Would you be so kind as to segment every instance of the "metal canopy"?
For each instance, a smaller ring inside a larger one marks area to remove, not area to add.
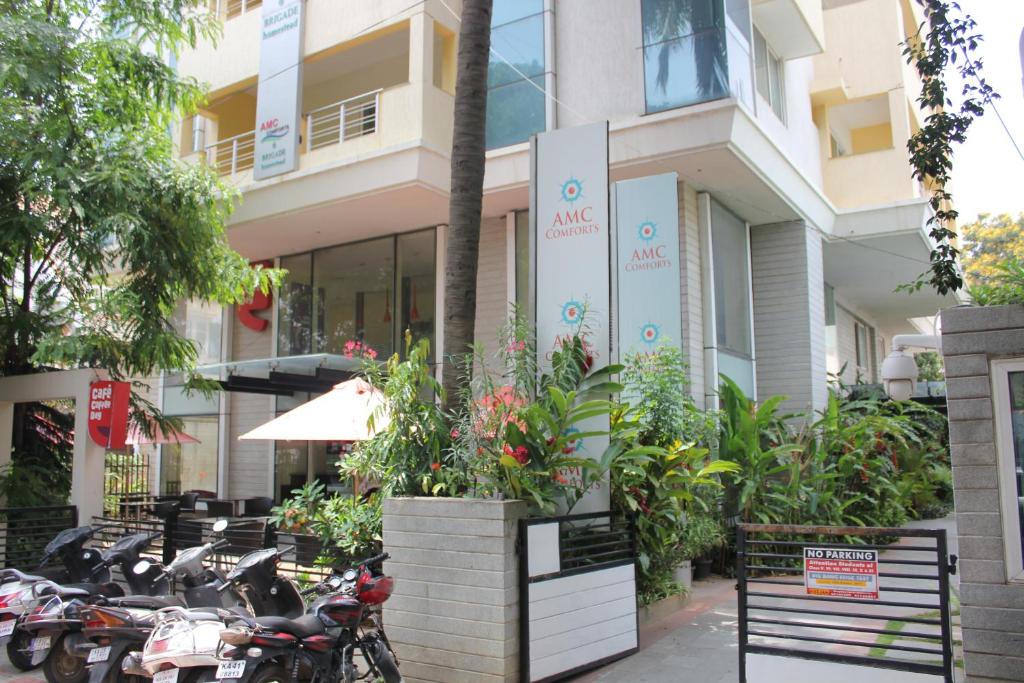
[[[218,380],[223,390],[248,393],[290,396],[296,392],[327,393],[337,384],[357,375],[363,365],[363,359],[324,353],[227,362],[196,367],[198,373]]]

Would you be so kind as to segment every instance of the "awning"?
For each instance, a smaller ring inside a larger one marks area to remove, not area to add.
[[[339,384],[324,395],[311,400],[239,437],[244,440],[259,439],[297,441],[362,441],[370,438],[388,424],[389,419],[384,411],[385,401],[382,393],[362,379],[354,379]],[[368,424],[372,416],[374,424],[372,430]]]
[[[196,368],[199,374],[218,380],[223,390],[251,393],[289,396],[296,392],[323,393],[331,391],[335,385],[355,377],[363,366],[363,359],[323,353],[237,361],[201,366]]]

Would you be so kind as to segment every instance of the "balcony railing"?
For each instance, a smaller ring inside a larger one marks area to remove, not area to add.
[[[382,89],[373,91],[315,109],[306,114],[306,152],[377,132],[379,123],[380,97]]]
[[[220,17],[222,12],[226,19],[234,18],[259,7],[262,5],[262,0],[216,0],[216,15]]]
[[[241,171],[252,168],[254,164],[255,129],[214,143],[205,148],[207,162],[214,166],[220,175],[233,175]]]

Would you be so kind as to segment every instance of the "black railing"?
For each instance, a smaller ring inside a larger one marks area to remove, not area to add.
[[[946,531],[923,529],[826,527],[742,524],[737,527],[736,577],[738,583],[739,683],[746,683],[746,654],[758,654],[855,665],[942,676],[947,683],[953,683],[953,656],[949,601],[949,575],[955,572],[956,557],[947,555]],[[908,545],[892,541],[905,538],[914,539]],[[866,542],[850,543],[850,536]]]
[[[78,526],[77,507],[64,505],[26,508],[0,508],[0,554],[4,567],[14,567],[26,569],[36,569],[41,559],[45,546],[61,531]]]

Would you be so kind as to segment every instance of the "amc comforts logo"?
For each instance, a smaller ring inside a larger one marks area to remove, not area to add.
[[[576,237],[586,235],[595,235],[601,233],[601,225],[595,221],[593,214],[593,207],[581,201],[585,198],[583,181],[574,177],[570,177],[560,184],[559,190],[560,194],[559,199],[561,203],[568,206],[556,210],[549,223],[544,233],[546,239],[552,240]]]
[[[654,242],[658,235],[657,224],[649,220],[644,220],[637,225],[636,232],[637,242],[633,249],[629,259],[624,265],[624,271],[629,272],[634,272],[664,269],[672,266],[672,256],[666,244]]]

